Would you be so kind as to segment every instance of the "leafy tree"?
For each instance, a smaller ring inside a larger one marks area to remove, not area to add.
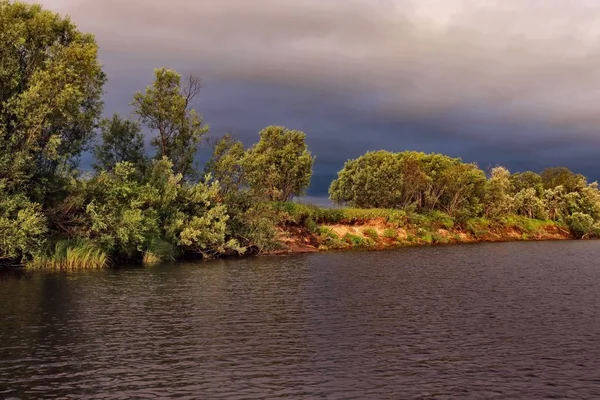
[[[94,167],[97,171],[106,170],[111,170],[119,163],[128,162],[132,164],[142,173],[146,170],[148,162],[144,147],[144,140],[139,124],[135,122],[124,119],[117,114],[110,119],[103,119],[100,124],[101,134],[101,143],[94,148],[94,154],[97,161]]]
[[[512,205],[513,199],[510,194],[511,190],[510,173],[505,167],[496,167],[492,169],[491,176],[486,186],[485,201],[485,214],[489,217],[497,217],[508,214],[512,211],[513,203]]]
[[[512,174],[510,177],[512,192],[514,194],[518,193],[525,189],[533,188],[537,197],[542,197],[544,189],[544,186],[542,182],[542,177],[538,174],[534,172],[530,171],[524,171],[526,172]]]
[[[514,195],[512,208],[515,213],[529,218],[546,219],[548,216],[543,200],[537,195],[536,187],[527,187],[529,188],[524,188]]]
[[[338,174],[338,178],[333,181],[329,189],[330,198],[337,204],[348,203],[354,207],[374,208],[391,208],[398,207],[402,202],[402,177],[400,173],[401,167],[401,161],[395,154],[387,151],[376,151],[367,153],[356,159],[347,161],[342,169]]]
[[[259,133],[260,137],[259,142],[250,148],[247,152],[244,165],[250,187],[267,199],[275,201],[289,201],[295,196],[303,194],[308,187],[310,183],[314,158],[308,150],[305,140],[305,135],[302,131],[290,130],[281,126],[270,126],[265,128]]]
[[[56,181],[51,177],[70,171],[76,164],[79,156],[92,137],[94,128],[102,108],[101,97],[105,76],[97,59],[97,46],[92,35],[81,33],[69,19],[43,9],[38,5],[0,0],[0,174],[9,190],[35,186],[42,197]]]
[[[173,70],[161,68],[155,71],[155,82],[143,93],[139,92],[135,94],[132,104],[135,112],[147,127],[158,134],[150,143],[156,148],[156,160],[166,156],[173,162],[175,173],[181,173],[184,177],[192,178],[194,174],[193,165],[198,146],[210,128],[203,124],[203,120],[192,107],[192,103],[200,92],[201,82],[199,78],[190,75],[186,83],[182,84],[180,75]]]
[[[565,167],[553,167],[542,170],[541,177],[544,189],[553,189],[558,186],[562,186],[566,192],[575,192],[583,188],[587,183],[587,179],[582,175],[574,173]]]
[[[386,151],[370,152],[356,159],[348,161],[330,187],[330,198],[337,203],[349,202],[353,206],[368,208],[377,207],[403,209],[413,207],[418,211],[440,210],[455,216],[459,215],[467,217],[478,212],[485,182],[485,174],[473,164],[466,164],[459,159],[437,154],[427,154],[419,152],[408,151],[394,154]]]
[[[239,141],[235,140],[231,134],[226,134],[213,146],[213,153],[210,159],[205,165],[205,175],[209,175],[220,185],[222,195],[227,196],[238,192],[247,186],[244,164],[246,155],[244,145]]]

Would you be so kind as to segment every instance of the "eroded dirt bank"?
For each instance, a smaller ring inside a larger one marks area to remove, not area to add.
[[[491,228],[475,232],[458,228],[428,230],[414,226],[404,227],[391,227],[383,218],[354,224],[322,224],[311,230],[303,226],[282,226],[277,234],[283,249],[274,253],[305,253],[341,249],[365,248],[372,249],[381,249],[397,247],[436,244],[520,241],[562,240],[574,239],[573,235],[565,229],[556,225],[543,225],[534,230],[524,230],[516,227],[510,228]]]

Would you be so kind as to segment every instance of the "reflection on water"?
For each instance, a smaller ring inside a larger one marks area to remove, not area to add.
[[[319,398],[335,399],[464,398],[600,398],[600,241],[487,244],[414,248],[395,251],[331,253],[235,260],[64,275],[40,274],[0,277],[0,398],[204,398],[208,399]]]

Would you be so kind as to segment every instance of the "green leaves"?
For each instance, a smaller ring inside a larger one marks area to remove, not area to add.
[[[148,167],[149,162],[145,153],[143,136],[141,132],[141,128],[138,123],[124,119],[117,114],[110,119],[103,119],[100,124],[101,138],[101,143],[94,148],[94,155],[97,161],[93,166],[97,171],[108,170],[112,170],[117,163],[128,162],[134,165],[140,174],[144,174]]]
[[[41,205],[34,203],[21,194],[15,195],[11,195],[5,192],[3,183],[0,180],[0,262],[7,261],[23,261],[39,254],[45,244],[47,230],[46,219],[41,211]]]
[[[5,177],[8,188],[13,189],[30,185],[42,177],[62,174],[76,164],[77,158],[92,136],[94,126],[102,108],[101,95],[105,78],[97,58],[97,46],[92,36],[80,33],[68,18],[63,18],[38,6],[19,2],[0,1],[0,176]]]
[[[363,208],[396,208],[407,209],[413,207],[420,211],[441,210],[452,215],[463,214],[472,214],[478,212],[480,199],[485,181],[485,174],[472,164],[464,164],[461,160],[438,154],[427,154],[409,151],[398,153],[384,151],[369,152],[354,160],[349,160],[338,174],[338,178],[332,182],[329,193],[332,200],[339,204],[344,203]]]
[[[249,184],[252,189],[266,199],[274,201],[289,201],[295,196],[302,195],[309,186],[314,162],[314,158],[308,150],[305,140],[305,135],[302,131],[290,130],[281,126],[270,126],[265,128],[259,133],[260,141],[248,150],[244,160],[244,166]]]
[[[185,84],[181,84],[181,76],[173,70],[161,68],[155,71],[155,82],[142,93],[135,94],[132,105],[141,122],[158,135],[150,140],[156,151],[156,158],[168,157],[173,163],[174,170],[187,178],[194,178],[193,162],[198,146],[210,128],[203,124],[203,119],[191,108],[193,100],[200,93],[201,85],[200,79],[190,75]]]

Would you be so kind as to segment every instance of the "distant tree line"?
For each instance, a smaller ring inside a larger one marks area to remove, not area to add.
[[[439,154],[428,154],[411,151],[396,153],[385,151],[374,151],[347,162],[331,185],[329,191],[331,199],[338,204],[347,204],[362,208],[394,208],[426,213],[433,211],[442,211],[462,222],[475,217],[486,217],[492,219],[514,214],[537,219],[549,219],[567,224],[577,236],[600,235],[600,193],[597,182],[589,183],[585,177],[575,173],[564,167],[547,168],[540,174],[530,171],[512,174],[505,168],[500,166],[492,169],[489,178],[476,164],[464,163],[461,159]]]

